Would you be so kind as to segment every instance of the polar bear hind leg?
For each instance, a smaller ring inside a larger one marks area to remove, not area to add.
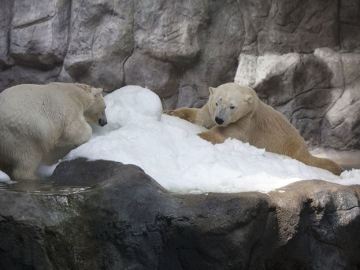
[[[310,166],[312,166],[324,169],[329,171],[336,175],[340,175],[342,172],[343,171],[341,167],[337,164],[331,160],[324,158],[320,158],[313,156],[309,153],[309,155],[302,160],[304,163]]]
[[[19,154],[13,157],[14,163],[12,167],[12,171],[8,174],[12,180],[34,180],[40,178],[35,174],[42,160],[42,156],[41,151],[38,151],[34,146],[26,149],[19,149],[17,150]]]

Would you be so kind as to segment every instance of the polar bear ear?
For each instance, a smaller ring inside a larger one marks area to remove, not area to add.
[[[91,90],[91,86],[90,86],[86,84],[79,83],[75,83],[76,86],[88,92],[92,91]]]
[[[103,91],[103,89],[101,88],[91,88],[91,93],[95,96],[96,96],[102,93]]]
[[[251,95],[246,95],[244,99],[245,99],[246,102],[250,104],[253,103],[253,96]]]
[[[215,88],[211,87],[209,87],[209,91],[210,95],[213,95],[215,90]]]

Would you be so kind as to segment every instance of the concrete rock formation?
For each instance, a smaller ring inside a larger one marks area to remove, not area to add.
[[[51,81],[75,81],[103,87],[109,91],[127,84],[137,84],[150,87],[162,97],[165,107],[201,106],[208,95],[207,86],[217,86],[226,82],[233,81],[240,54],[237,81],[257,84],[259,93],[274,106],[286,114],[312,144],[346,150],[360,148],[359,89],[357,79],[360,45],[360,3],[355,0],[315,0],[311,1],[293,0],[214,0],[175,1],[165,0],[146,1],[142,0],[102,0],[92,1],[70,0],[41,0],[15,1],[0,0],[0,91],[9,86],[20,83],[39,83]]]
[[[233,194],[177,195],[166,191],[140,169],[134,166],[107,161],[95,161],[76,160],[60,164],[51,179],[38,186],[32,182],[19,183],[0,190],[0,269],[142,269],[147,270],[220,269],[282,270],[313,269],[323,270],[336,269],[358,269],[360,264],[359,252],[360,228],[359,186],[347,187],[320,181],[310,181],[298,182],[268,194],[252,192]]]
[[[326,48],[315,49],[313,54],[290,53],[281,55],[269,54],[258,56],[246,54],[241,54],[239,58],[239,65],[235,81],[241,84],[248,85],[254,88],[263,100],[285,114],[311,144],[342,150],[355,149],[360,149],[360,67],[360,54],[354,53],[342,53]]]

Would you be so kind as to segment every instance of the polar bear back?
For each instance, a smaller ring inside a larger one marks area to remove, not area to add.
[[[80,112],[81,108],[77,103],[76,95],[80,95],[83,90],[73,85],[60,83],[53,83],[46,85],[39,85],[25,84],[12,87],[5,90],[0,94],[0,140],[7,136],[26,137],[27,140],[32,140],[51,143],[56,140],[61,131],[68,119],[77,116]]]

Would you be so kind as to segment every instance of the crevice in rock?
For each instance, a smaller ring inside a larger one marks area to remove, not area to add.
[[[324,127],[324,120],[325,120],[328,113],[335,105],[337,102],[337,101],[341,99],[345,92],[346,86],[345,76],[345,72],[341,52],[339,56],[340,62],[340,67],[342,75],[342,85],[340,89],[342,90],[342,91],[338,98],[332,102],[327,109],[324,114],[324,118],[323,118],[320,126],[323,127]],[[320,131],[320,145],[322,142],[322,132],[323,128],[321,128]],[[331,127],[334,128],[336,127]],[[340,3],[340,0],[339,1]]]
[[[10,53],[11,45],[11,27],[13,19],[14,14],[13,9],[14,5],[14,1],[11,1],[11,6],[10,4],[9,10],[11,18],[9,18],[9,21],[7,26],[6,43],[7,43],[6,46],[6,66],[5,68],[9,68],[11,65],[12,64],[8,65],[9,64],[8,62]]]
[[[73,0],[69,0],[68,9],[67,11],[68,13],[67,33],[67,38],[66,49],[64,55],[64,59],[66,58],[69,48],[71,39],[72,37],[72,30],[71,32],[72,26],[71,24],[72,20],[72,16]]]
[[[122,66],[123,72],[123,76],[122,81],[123,85],[126,85],[126,71],[125,67],[127,62],[132,55],[134,54],[135,50],[136,43],[135,40],[135,4],[133,0],[132,3],[132,27],[131,29],[133,40],[132,39],[133,44],[132,49],[129,55],[126,56],[123,61]]]
[[[354,206],[352,207],[351,207],[347,209],[338,209],[334,211],[330,212],[326,212],[325,214],[327,215],[331,215],[336,213],[337,212],[343,212],[350,211],[357,208],[360,208],[360,206]]]
[[[123,71],[123,75],[122,82],[123,80],[123,85],[126,85],[126,71],[125,66],[130,57],[132,56],[135,51],[135,45],[129,55],[127,55],[124,59],[122,65]]]
[[[339,49],[341,50],[343,46],[342,47],[342,43],[341,26],[342,22],[341,21],[341,0],[337,0],[337,36]]]
[[[26,23],[14,26],[13,25],[13,29],[20,29],[32,26],[36,24],[40,24],[48,21],[55,17],[56,14],[51,14],[53,15],[48,15],[45,17],[34,20]]]

